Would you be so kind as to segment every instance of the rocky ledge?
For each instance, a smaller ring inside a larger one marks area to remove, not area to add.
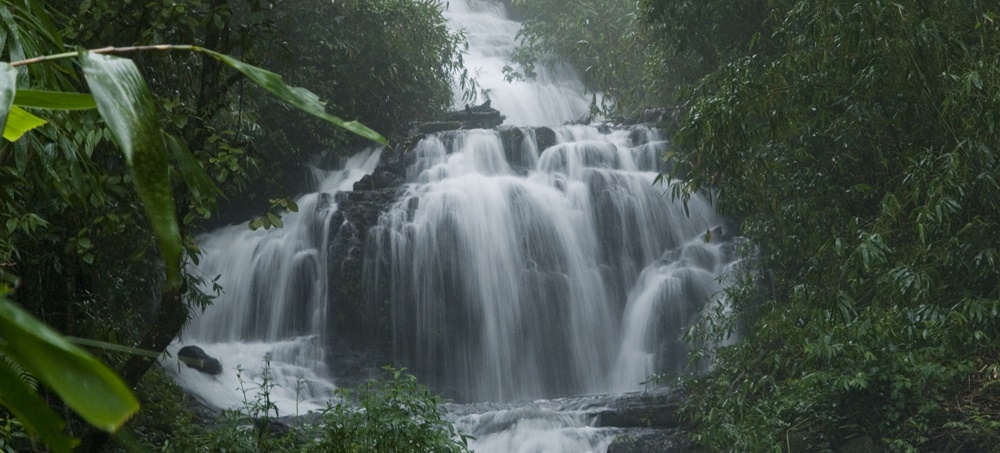
[[[698,451],[688,439],[688,435],[680,420],[679,409],[684,400],[684,393],[678,389],[658,388],[649,391],[625,394],[617,397],[603,410],[598,413],[595,423],[595,427],[619,428],[623,430],[608,447],[608,453],[644,453],[648,452],[693,453]]]

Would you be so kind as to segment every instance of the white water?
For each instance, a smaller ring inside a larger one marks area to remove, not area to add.
[[[172,354],[183,345],[192,344],[199,346],[209,355],[219,359],[225,372],[217,377],[208,376],[188,368],[165,365],[190,392],[212,406],[219,408],[241,408],[246,403],[243,388],[247,389],[251,402],[258,391],[252,383],[261,383],[265,355],[270,355],[271,382],[276,385],[274,396],[283,415],[296,414],[297,409],[315,409],[322,406],[334,388],[327,371],[322,343],[327,323],[326,314],[328,306],[326,282],[328,259],[326,252],[331,218],[337,208],[331,193],[351,190],[355,182],[375,169],[382,150],[369,150],[347,160],[342,169],[331,171],[315,170],[320,191],[302,196],[296,202],[300,211],[283,215],[284,228],[250,230],[245,224],[232,225],[198,237],[197,241],[203,252],[203,257],[195,270],[210,282],[217,276],[224,291],[207,310],[195,316],[169,350]],[[238,366],[244,370],[238,379],[235,372]],[[212,292],[210,284],[202,290]]]
[[[503,67],[509,63],[509,58],[516,45],[515,37],[521,24],[508,19],[504,6],[499,3],[480,0],[454,0],[449,2],[445,15],[452,30],[463,30],[469,43],[469,50],[464,64],[477,79],[481,87],[487,91],[492,107],[507,116],[506,124],[525,126],[553,126],[580,119],[588,113],[589,101],[584,95],[584,87],[577,74],[572,68],[562,65],[550,69],[540,64],[537,69],[537,80],[509,83],[504,80]],[[465,106],[460,89],[456,90],[455,105],[458,110]]]
[[[457,429],[474,437],[469,446],[476,452],[521,452],[525,453],[542,452],[564,452],[568,453],[605,452],[619,430],[612,428],[597,428],[593,426],[596,420],[596,412],[605,408],[607,401],[591,398],[576,398],[559,400],[541,400],[508,404],[487,403],[483,404],[455,405],[449,408]]]
[[[701,196],[691,199],[689,214],[653,183],[667,141],[650,129],[602,131],[590,126],[556,126],[557,144],[541,151],[533,129],[520,129],[525,136],[510,164],[498,132],[478,130],[428,136],[415,149],[406,193],[380,222],[366,261],[369,300],[392,303],[394,361],[411,369],[435,390],[465,401],[494,401],[489,404],[452,405],[450,415],[461,431],[476,436],[471,446],[481,452],[604,452],[620,430],[594,427],[593,407],[580,407],[586,399],[536,400],[542,398],[638,390],[651,373],[683,371],[687,349],[679,340],[682,328],[692,322],[722,287],[719,278],[732,264],[723,244],[704,242],[705,232],[721,223]],[[335,387],[324,351],[328,326],[327,274],[329,220],[337,208],[331,193],[350,189],[363,174],[373,170],[379,156],[375,153],[356,157],[317,184],[317,192],[299,198],[300,213],[284,216],[285,228],[251,232],[243,224],[226,227],[197,238],[205,254],[196,270],[210,279],[217,275],[226,292],[204,313],[198,315],[170,351],[194,343],[222,362],[225,373],[212,378],[166,359],[164,365],[184,387],[213,407],[238,408],[254,396],[265,354],[269,355],[273,398],[284,416],[322,407]],[[471,45],[467,62],[498,109],[515,125],[556,125],[584,116],[588,103],[571,68],[540,71],[538,81],[506,84],[501,70],[513,46],[518,24],[507,19],[498,2],[453,0],[446,15],[452,28],[466,30]]]
[[[587,125],[558,128],[561,142],[526,160],[535,164],[523,176],[506,162],[499,132],[480,130],[428,138],[417,145],[410,176],[414,182],[380,223],[369,262],[391,262],[368,273],[371,298],[392,303],[395,356],[433,386],[465,401],[513,401],[537,398],[636,390],[653,371],[679,372],[685,368],[683,361],[664,362],[663,358],[687,353],[679,339],[683,328],[695,318],[707,300],[721,289],[718,278],[727,266],[721,244],[705,243],[705,233],[720,224],[705,199],[696,195],[689,202],[690,215],[659,186],[655,186],[657,156],[664,152],[665,142],[649,129],[619,130],[606,135]],[[658,351],[665,339],[678,346],[678,351]],[[522,153],[538,149],[529,136]]]

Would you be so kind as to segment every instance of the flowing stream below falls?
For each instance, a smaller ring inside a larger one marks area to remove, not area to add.
[[[446,13],[451,28],[465,30],[470,44],[467,62],[508,122],[495,130],[457,130],[428,135],[399,155],[373,148],[344,160],[334,169],[312,168],[316,183],[296,201],[300,211],[284,215],[284,228],[250,231],[244,223],[221,228],[197,238],[204,255],[194,271],[224,287],[224,292],[205,312],[197,314],[169,350],[195,344],[222,363],[224,373],[212,377],[164,358],[163,365],[191,394],[214,408],[242,408],[268,357],[272,396],[282,416],[323,409],[337,385],[353,385],[387,363],[406,368],[434,390],[455,401],[446,406],[459,431],[476,436],[471,446],[478,452],[603,452],[624,429],[600,422],[601,415],[617,405],[621,395],[641,390],[652,373],[680,374],[689,368],[682,331],[704,312],[722,304],[723,277],[733,268],[734,256],[719,219],[705,198],[693,196],[686,207],[670,198],[667,184],[654,185],[668,141],[646,126],[560,125],[584,116],[588,105],[579,79],[571,67],[542,68],[536,81],[505,83],[501,70],[514,47],[519,23],[509,20],[500,2],[452,0]],[[393,174],[400,183],[371,190],[372,174]],[[388,193],[370,216],[359,215],[359,202],[377,198]]]

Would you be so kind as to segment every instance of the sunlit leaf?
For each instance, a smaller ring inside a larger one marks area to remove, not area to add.
[[[48,388],[57,394],[71,408],[90,424],[107,431],[115,431],[138,410],[138,402],[126,386],[114,372],[81,349],[72,344],[46,325],[0,296],[0,336],[4,353],[13,358],[29,372],[36,376]]]
[[[208,54],[241,72],[255,83],[291,105],[303,111],[318,117],[358,135],[386,145],[385,138],[357,121],[348,122],[329,114],[325,110],[324,104],[317,95],[306,89],[299,87],[292,87],[284,83],[281,76],[272,72],[245,63],[227,55],[201,48],[194,49]]]
[[[86,52],[81,52],[80,59],[89,88],[94,96],[100,113],[132,169],[138,192],[158,238],[165,262],[168,282],[173,288],[181,284],[180,261],[183,251],[169,179],[168,161],[159,127],[153,98],[139,70],[131,60]]]
[[[0,360],[0,404],[12,413],[30,434],[41,437],[52,451],[59,452],[69,452],[79,442],[65,433],[63,421],[39,395],[23,381],[21,377],[11,369],[4,360]]]
[[[3,137],[12,142],[17,140],[27,132],[31,130],[47,123],[47,121],[32,114],[16,106],[11,106],[3,132]]]
[[[92,95],[84,93],[63,92],[30,90],[18,90],[14,99],[14,105],[25,107],[62,110],[82,110],[97,108],[96,102]]]

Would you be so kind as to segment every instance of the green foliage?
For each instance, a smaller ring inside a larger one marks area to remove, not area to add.
[[[175,290],[182,285],[181,267],[182,245],[169,178],[168,160],[154,102],[143,77],[131,60],[82,51],[79,55],[81,66],[97,108],[132,171],[131,176],[160,243],[166,271],[168,288]],[[108,368],[65,340],[57,333],[4,299],[0,299],[0,352],[40,379],[72,409],[90,424],[104,430],[115,431],[136,411],[138,404],[124,383]],[[64,433],[62,421],[5,361],[0,366],[0,383],[4,384],[0,400],[24,425],[56,451],[69,451],[76,441]],[[325,112],[317,96],[305,89],[289,87],[275,74],[212,51],[191,46],[156,46],[154,50],[190,50],[204,53],[234,68],[285,102],[352,132],[384,141],[379,135],[356,122],[345,122]],[[5,75],[0,81],[0,118],[6,119],[3,131],[19,127],[12,114],[18,101],[15,66],[78,56],[75,52],[3,64],[0,68]],[[23,103],[57,109],[86,109],[91,103],[86,96],[71,96],[64,100],[34,91],[20,98]],[[93,245],[87,236],[78,236],[73,243],[88,264],[94,263],[87,252]],[[24,132],[4,136],[19,138]],[[117,51],[107,47],[102,52]],[[198,173],[201,182],[207,179]],[[193,167],[187,166],[189,175]]]
[[[386,366],[383,379],[366,383],[355,392],[339,388],[337,392],[343,402],[329,406],[323,415],[323,426],[316,447],[327,452],[362,453],[421,452],[468,452],[467,436],[458,434],[450,423],[443,419],[439,405],[444,401],[417,382],[416,377]],[[349,403],[356,398],[358,408]]]
[[[37,378],[58,395],[75,411],[90,423],[108,431],[116,431],[138,408],[138,403],[128,389],[112,371],[85,352],[67,341],[57,333],[8,301],[4,295],[0,295],[0,353]],[[62,431],[63,424],[60,418],[11,366],[5,359],[0,364],[0,403],[11,411],[30,432],[39,436],[55,451],[69,451],[76,442]]]
[[[320,414],[309,414],[289,426],[276,424],[278,412],[269,395],[275,385],[271,379],[269,362],[265,360],[260,382],[249,382],[239,379],[245,397],[243,407],[237,410],[226,410],[213,421],[199,423],[187,417],[168,428],[173,434],[170,440],[149,443],[161,446],[164,451],[245,452],[309,452],[313,451],[365,453],[418,452],[468,452],[466,436],[459,435],[448,421],[443,419],[440,406],[443,401],[403,371],[387,367],[381,378],[359,386],[356,390],[338,389],[333,397],[341,402],[331,405]],[[144,428],[143,439],[160,438]],[[183,409],[173,408],[166,413],[184,413]],[[155,419],[147,416],[144,426]]]
[[[752,51],[758,55],[775,50],[757,39],[770,34],[772,9],[783,2],[776,0],[758,0],[733,2],[686,0],[655,1],[651,0],[574,0],[570,2],[550,0],[514,0],[513,9],[524,20],[519,36],[523,41],[513,56],[514,66],[505,68],[508,79],[530,78],[536,76],[535,65],[565,61],[582,71],[588,90],[595,93],[592,110],[607,115],[632,114],[651,106],[667,107],[675,102],[685,103],[685,99],[677,99],[680,90],[721,66]]]
[[[275,31],[281,36],[280,45],[268,49],[269,63],[295,83],[308,84],[322,97],[330,102],[331,113],[342,115],[352,115],[377,130],[392,134],[414,121],[425,121],[451,108],[453,103],[452,82],[457,80],[468,96],[475,94],[475,83],[463,68],[464,36],[448,30],[441,11],[442,5],[434,0],[381,0],[349,1],[299,0],[279,2],[272,15]],[[283,130],[290,144],[313,152],[342,138],[331,136],[328,129],[318,128],[313,120],[297,121],[298,116],[282,108],[264,105],[260,116],[269,129]]]
[[[750,54],[769,54],[774,52],[766,38],[772,34],[772,9],[780,9],[785,2],[781,0],[746,0],[734,2],[687,0],[640,0],[642,21],[652,42],[648,59],[657,63],[647,67],[655,73],[658,83],[664,85],[663,90],[668,94],[698,80],[702,77],[737,58]]]
[[[752,246],[743,259],[751,273],[727,292],[734,314],[750,334],[737,346],[721,349],[712,376],[695,382],[687,413],[700,429],[696,439],[712,449],[734,451],[771,451],[800,436],[816,450],[836,448],[842,440],[864,433],[893,451],[995,450],[997,360],[1000,347],[1000,271],[996,245],[1000,228],[1000,166],[995,151],[1000,148],[1000,64],[993,55],[1000,42],[996,6],[977,2],[774,2],[753,29],[775,28],[769,35],[741,33],[730,49],[756,48],[721,64],[692,87],[690,111],[677,138],[688,184],[674,191],[713,190],[721,211],[739,221]],[[704,325],[695,337],[724,337],[717,328]]]
[[[514,0],[513,9],[524,22],[518,36],[522,42],[511,57],[515,65],[505,68],[506,78],[511,79],[532,78],[536,76],[536,64],[551,65],[564,61],[581,71],[588,90],[603,95],[593,97],[593,113],[618,114],[649,106],[660,87],[651,76],[653,71],[646,71],[646,65],[657,62],[646,57],[652,51],[636,0]]]

